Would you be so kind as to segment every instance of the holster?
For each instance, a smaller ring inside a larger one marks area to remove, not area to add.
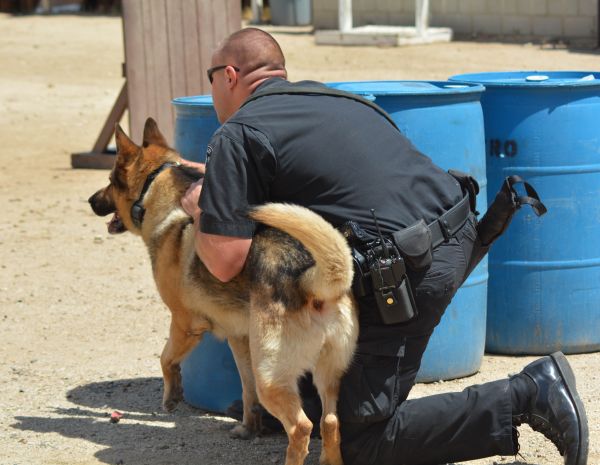
[[[469,262],[466,275],[470,273],[481,260],[489,250],[490,246],[506,231],[516,211],[520,209],[522,205],[530,205],[538,218],[547,212],[547,208],[541,201],[535,189],[527,182],[519,176],[513,175],[508,177],[504,180],[502,185],[494,200],[476,227],[477,233],[477,238],[473,252]],[[518,183],[523,183],[527,195],[520,196],[513,186]]]
[[[506,231],[515,213],[522,205],[527,204],[531,206],[538,217],[544,215],[547,211],[547,209],[540,199],[537,193],[533,187],[519,176],[514,175],[506,177],[499,192],[483,217],[479,222],[477,226],[477,231],[483,246],[489,246],[501,235]],[[527,196],[519,196],[513,186],[517,183],[523,183]]]

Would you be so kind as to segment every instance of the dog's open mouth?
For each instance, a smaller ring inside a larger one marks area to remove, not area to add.
[[[108,231],[111,234],[119,234],[125,232],[126,230],[125,226],[122,221],[119,215],[115,212],[111,219],[109,223],[107,223]]]

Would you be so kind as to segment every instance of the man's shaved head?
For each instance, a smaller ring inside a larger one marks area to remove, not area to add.
[[[274,38],[268,33],[256,28],[246,28],[232,34],[223,41],[213,54],[211,68],[217,68],[217,73],[212,81],[211,88],[213,102],[219,121],[222,123],[235,113],[252,92],[263,82],[271,78],[278,78],[287,79],[287,72],[285,68],[285,60],[281,48]]]
[[[273,37],[266,32],[256,28],[245,28],[232,34],[224,40],[214,54],[224,64],[230,64],[235,65],[241,69],[242,74],[247,75],[254,74],[258,71],[260,76],[262,72],[277,71],[285,71],[285,59],[279,45]]]

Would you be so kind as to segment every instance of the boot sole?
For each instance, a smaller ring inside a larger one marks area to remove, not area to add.
[[[566,385],[570,397],[575,407],[578,419],[580,444],[576,461],[573,465],[587,465],[588,450],[589,442],[589,436],[587,418],[584,406],[577,392],[575,376],[570,365],[562,352],[557,352],[549,355],[557,367]]]

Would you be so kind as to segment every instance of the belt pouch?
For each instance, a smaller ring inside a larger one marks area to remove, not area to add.
[[[409,268],[415,271],[423,270],[429,267],[432,261],[432,238],[431,231],[424,221],[422,220],[408,227],[396,232],[392,235],[393,240],[401,255]]]

